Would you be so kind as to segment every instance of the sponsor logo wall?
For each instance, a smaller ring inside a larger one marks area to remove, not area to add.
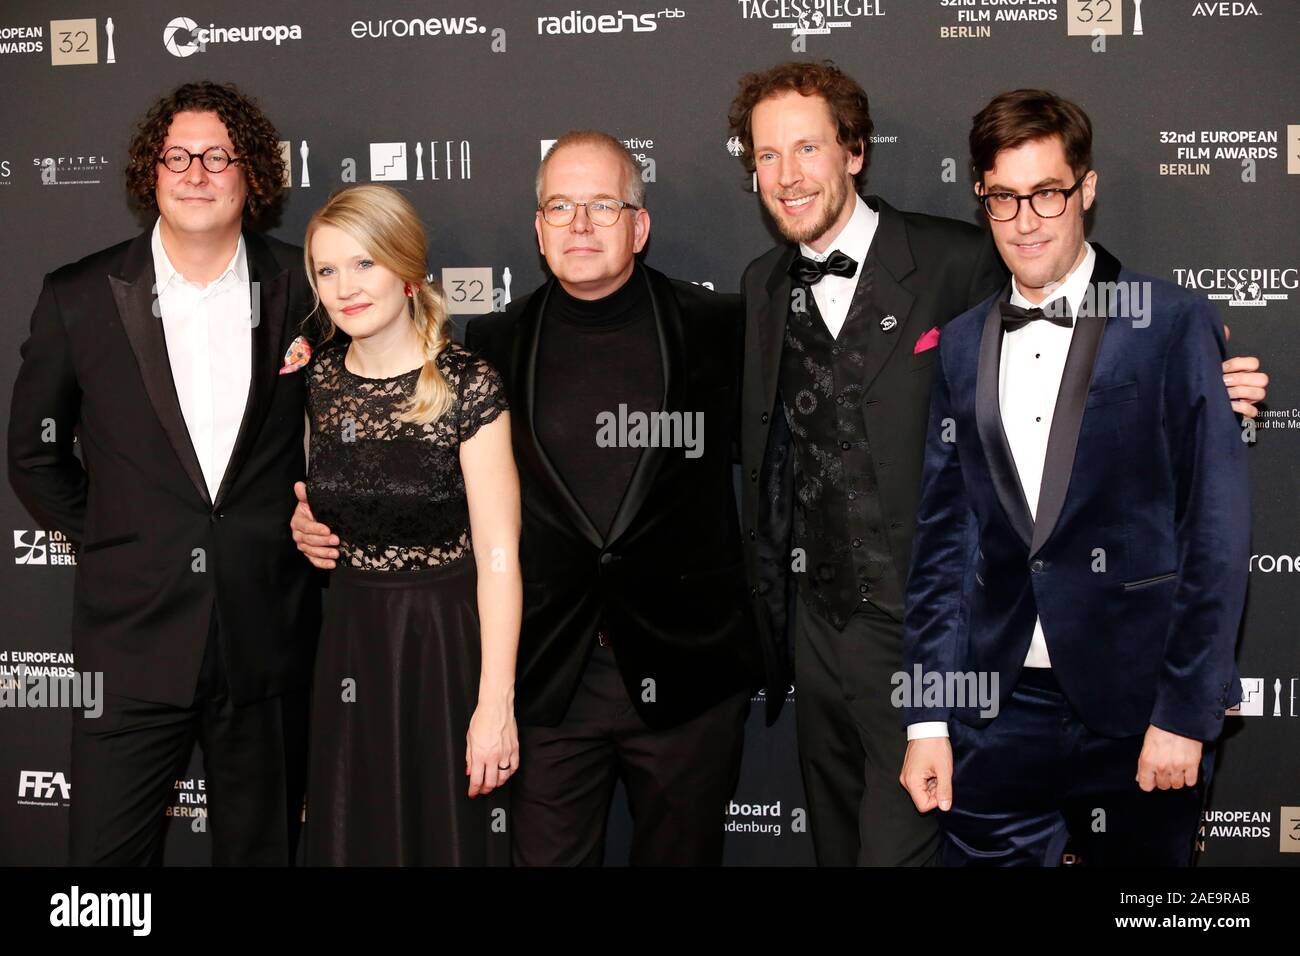
[[[1204,865],[1300,864],[1300,593],[1294,584],[1300,559],[1300,393],[1300,79],[1295,68],[1295,4],[1289,0],[676,0],[326,1],[310,5],[227,2],[87,4],[9,0],[0,11],[0,87],[6,121],[0,128],[0,292],[7,307],[0,329],[0,413],[4,418],[30,316],[46,272],[149,228],[126,206],[123,178],[131,132],[155,98],[188,79],[230,80],[257,97],[277,125],[291,194],[275,236],[299,243],[308,218],[333,190],[356,183],[381,182],[404,192],[421,212],[431,238],[427,275],[443,283],[456,329],[527,294],[545,277],[533,230],[536,165],[550,143],[571,127],[605,128],[627,144],[641,169],[653,225],[646,261],[668,274],[733,293],[745,265],[774,242],[724,117],[740,74],[791,58],[833,59],[865,83],[876,125],[868,187],[895,206],[978,222],[965,158],[970,117],[997,92],[1020,86],[1047,87],[1082,103],[1094,120],[1099,192],[1090,233],[1127,264],[1211,302],[1231,329],[1231,352],[1261,355],[1272,380],[1269,406],[1249,431],[1254,520],[1249,603],[1237,650],[1244,702],[1225,718],[1220,762],[1198,839]],[[0,644],[0,693],[27,681],[76,675],[69,632],[78,549],[63,534],[27,514],[6,484],[0,488],[0,526],[9,528],[13,559],[0,562],[6,629]],[[80,798],[67,755],[69,707],[0,706],[0,778],[11,794],[0,806],[0,863],[62,863],[68,805]],[[719,816],[732,864],[806,864],[813,856],[795,750],[796,688],[790,687],[780,722],[764,728],[762,694],[752,700],[740,785]],[[197,753],[168,803],[170,863],[206,863],[208,795]],[[630,829],[621,798],[612,816],[609,859],[625,859]]]

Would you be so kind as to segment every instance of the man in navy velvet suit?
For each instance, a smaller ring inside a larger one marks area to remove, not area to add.
[[[1078,106],[1044,91],[1020,90],[1000,95],[976,116],[970,138],[976,189],[1012,279],[1001,292],[943,327],[936,363],[919,514],[905,611],[905,713],[909,742],[901,779],[920,811],[942,810],[944,863],[962,865],[1052,865],[1070,837],[1090,865],[1186,865],[1226,708],[1241,699],[1233,651],[1246,590],[1250,522],[1245,448],[1237,418],[1223,390],[1224,331],[1213,307],[1176,286],[1128,270],[1098,244],[1084,242],[1084,216],[1096,196],[1097,173],[1091,169],[1091,123]],[[997,689],[972,701],[974,687]]]

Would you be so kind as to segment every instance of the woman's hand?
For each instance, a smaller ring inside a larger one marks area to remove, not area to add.
[[[489,792],[507,782],[519,767],[519,749],[517,728],[512,702],[491,703],[480,701],[473,714],[467,736],[466,771],[469,778],[468,796],[472,798]]]

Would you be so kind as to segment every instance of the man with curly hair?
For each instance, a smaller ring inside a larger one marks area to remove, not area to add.
[[[73,711],[70,858],[74,865],[160,864],[167,806],[197,738],[203,750],[214,863],[284,865],[293,861],[305,774],[306,694],[319,616],[319,591],[287,532],[295,482],[304,478],[304,379],[283,358],[312,308],[300,249],[252,231],[272,219],[282,202],[284,169],[275,128],[254,103],[232,86],[200,81],[182,86],[155,104],[135,133],[127,174],[128,195],[154,223],[144,233],[46,275],[14,388],[9,429],[9,474],[16,492],[35,518],[72,539],[79,548],[71,641],[80,670],[103,673],[104,706],[98,718]]]
[[[790,62],[742,77],[728,117],[765,209],[785,240],[748,265],[742,280],[747,315],[741,439],[745,562],[768,659],[787,657],[792,643],[799,756],[817,862],[822,865],[922,865],[934,861],[940,842],[934,813],[919,814],[898,782],[907,741],[891,699],[902,664],[904,600],[917,516],[933,369],[943,326],[1000,287],[1007,278],[988,232],[970,223],[899,210],[877,195],[863,195],[874,129],[865,90],[832,63]],[[1254,357],[1239,357],[1222,365],[1234,410],[1252,416],[1268,382]],[[781,703],[769,700],[769,721]]]

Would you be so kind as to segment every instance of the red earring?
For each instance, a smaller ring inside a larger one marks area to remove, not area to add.
[[[404,292],[407,297],[412,297],[412,285],[407,281],[404,285]]]

